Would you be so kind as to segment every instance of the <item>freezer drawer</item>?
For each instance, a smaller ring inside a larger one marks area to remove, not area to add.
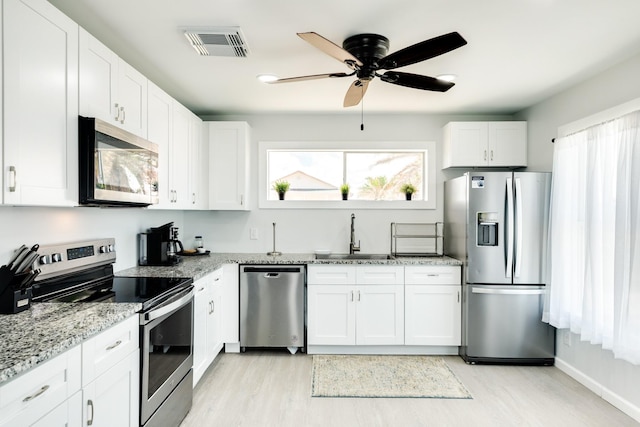
[[[305,267],[300,265],[292,266],[240,266],[240,347],[304,347]]]
[[[524,363],[553,364],[555,349],[555,328],[541,321],[545,287],[541,286],[469,285],[465,285],[464,325],[465,329],[461,354],[467,362]]]

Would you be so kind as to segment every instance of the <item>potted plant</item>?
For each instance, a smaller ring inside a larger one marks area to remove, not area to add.
[[[342,195],[342,200],[348,200],[348,196],[350,188],[349,184],[346,183],[342,185],[341,184],[340,191]]]
[[[279,200],[284,200],[285,194],[289,189],[290,187],[290,183],[286,181],[275,181],[272,187],[278,194],[279,196]]]
[[[412,198],[412,194],[416,191],[415,187],[411,184],[408,183],[401,186],[401,192],[405,193],[406,200],[411,200]]]

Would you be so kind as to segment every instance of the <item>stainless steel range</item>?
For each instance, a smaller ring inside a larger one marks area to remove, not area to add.
[[[42,270],[33,288],[33,301],[38,302],[138,302],[142,304],[140,315],[140,353],[141,357],[140,400],[140,425],[145,427],[164,426],[178,426],[191,407],[193,383],[192,375],[193,351],[193,283],[191,278],[115,277],[113,271],[116,254],[114,239],[103,239],[59,245],[44,246],[39,249],[39,257],[34,266]]]

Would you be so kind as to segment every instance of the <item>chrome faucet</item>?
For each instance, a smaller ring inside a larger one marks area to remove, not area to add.
[[[355,244],[355,216],[352,212],[351,217],[351,225],[350,238],[350,242],[349,246],[350,250],[348,253],[353,254],[360,251],[360,241],[358,241],[358,245]]]

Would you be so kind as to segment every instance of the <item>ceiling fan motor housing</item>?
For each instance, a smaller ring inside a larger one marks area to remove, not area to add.
[[[365,80],[370,80],[375,77],[375,73],[379,67],[378,61],[386,56],[389,49],[389,41],[386,37],[376,34],[365,33],[351,36],[344,40],[343,45],[344,49],[362,62],[364,64],[357,71],[357,78]]]

